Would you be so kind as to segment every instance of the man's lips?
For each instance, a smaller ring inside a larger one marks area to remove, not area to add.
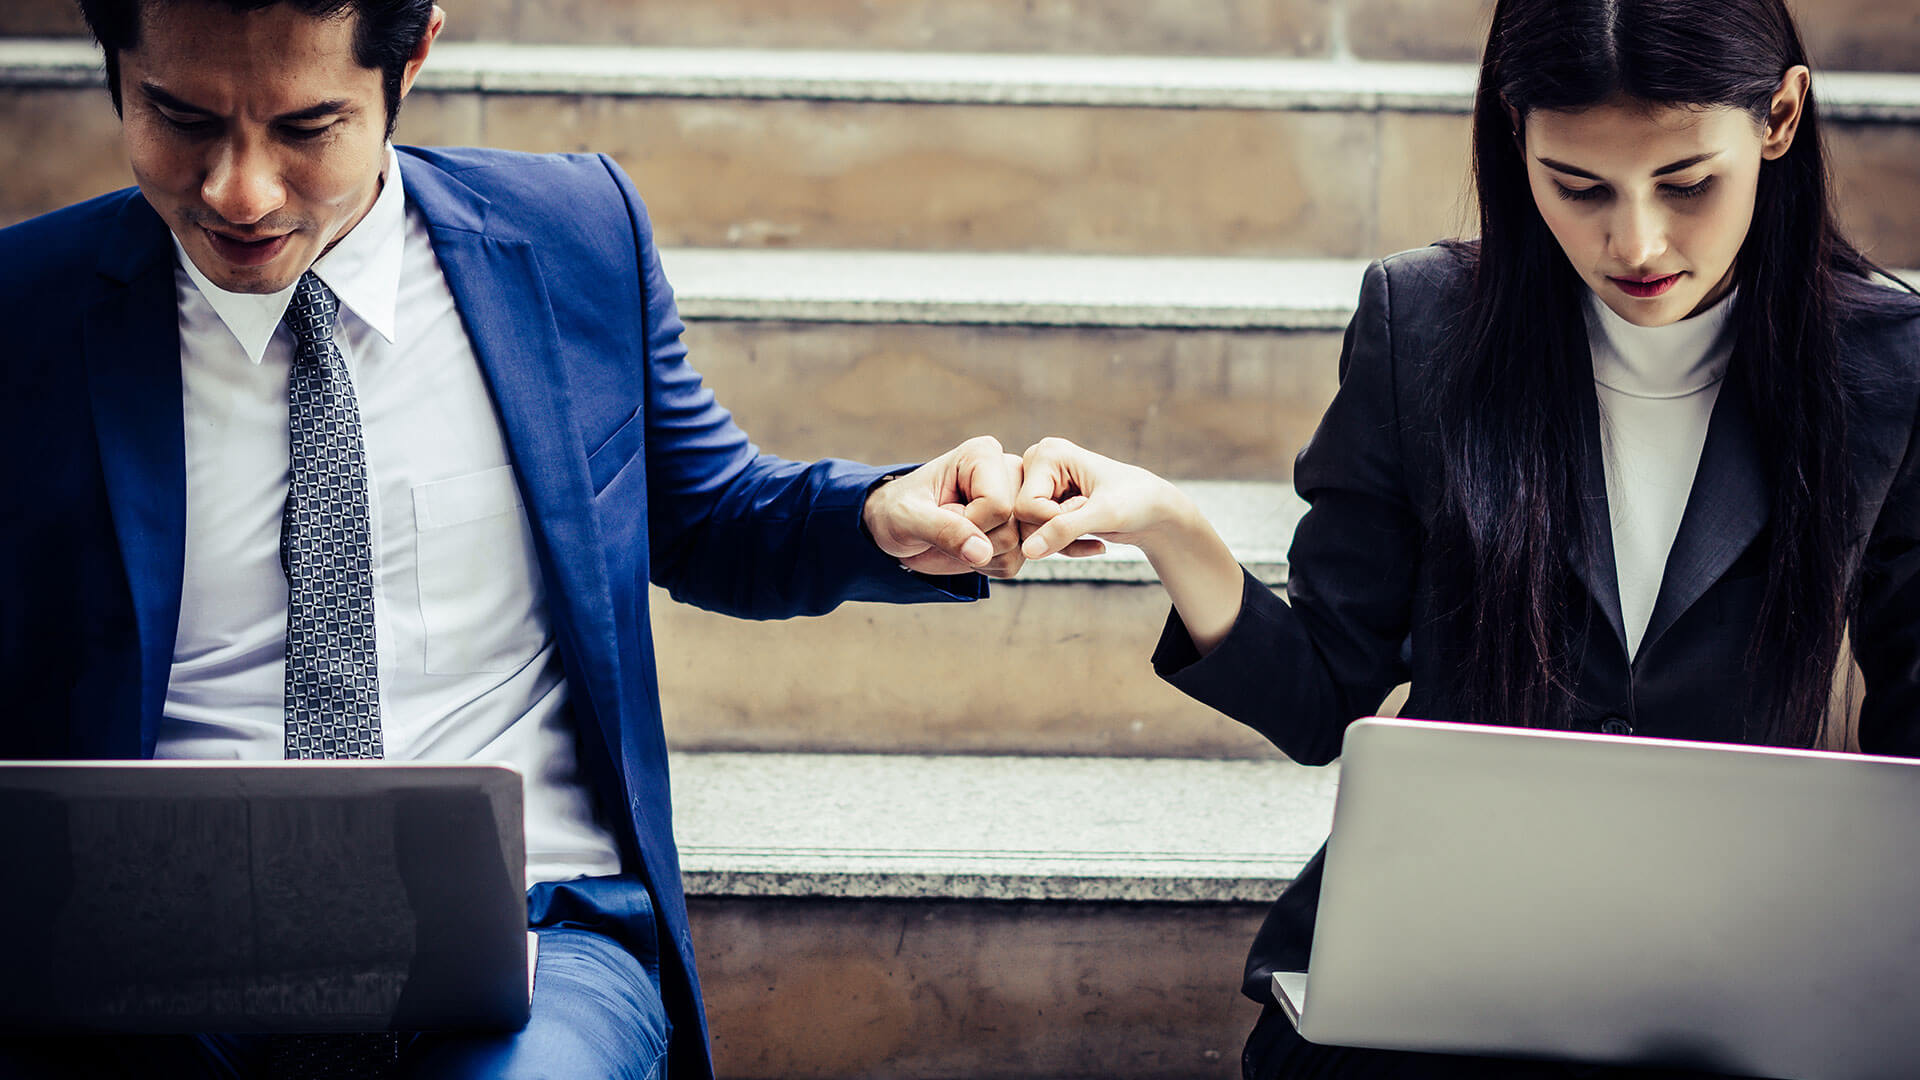
[[[1681,277],[1680,273],[1656,277],[1623,277],[1609,276],[1609,280],[1627,294],[1636,298],[1650,298],[1659,296],[1670,289]]]
[[[207,237],[216,254],[231,264],[245,266],[257,266],[270,262],[281,253],[292,233],[251,240],[238,238],[201,226],[202,231]]]

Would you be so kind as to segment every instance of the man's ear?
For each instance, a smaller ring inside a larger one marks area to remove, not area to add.
[[[426,60],[433,43],[444,27],[446,19],[446,11],[436,4],[432,9],[430,19],[413,54],[404,66],[399,96],[404,100]]]
[[[1772,98],[1763,136],[1762,155],[1765,160],[1777,160],[1788,152],[1794,140],[1810,88],[1811,74],[1807,65],[1796,65],[1786,72]]]

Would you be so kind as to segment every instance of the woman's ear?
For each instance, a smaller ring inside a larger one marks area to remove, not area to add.
[[[1803,113],[1805,101],[1810,89],[1811,73],[1806,65],[1795,65],[1785,73],[1771,101],[1763,135],[1762,155],[1765,160],[1778,160],[1790,149]]]
[[[1523,120],[1518,110],[1511,104],[1503,100],[1502,105],[1509,119],[1511,133],[1517,145],[1524,147],[1524,131]]]

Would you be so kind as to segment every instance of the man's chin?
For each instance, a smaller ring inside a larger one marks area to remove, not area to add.
[[[294,283],[300,275],[289,252],[283,252],[281,257],[261,266],[237,266],[206,250],[195,251],[189,247],[189,252],[201,273],[217,287],[228,292],[242,294],[269,294],[282,291]]]
[[[182,248],[197,270],[213,285],[227,292],[246,294],[269,294],[281,291],[293,284],[312,257],[305,229],[278,236],[277,242],[269,245],[222,244],[210,231],[193,222],[173,223],[173,230]]]
[[[284,279],[278,278],[230,279],[224,281],[209,275],[209,280],[227,292],[239,294],[266,295],[281,292],[296,282],[298,274]]]

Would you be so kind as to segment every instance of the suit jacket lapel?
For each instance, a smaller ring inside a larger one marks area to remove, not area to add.
[[[179,617],[185,541],[185,462],[182,380],[172,252],[167,227],[141,196],[130,195],[99,265],[98,294],[89,307],[83,334],[86,374],[107,497],[127,576],[139,646],[139,754],[151,757],[164,700]],[[131,750],[131,740],[115,735],[109,742]]]
[[[406,190],[427,221],[433,245],[499,412],[553,602],[556,634],[576,666],[569,676],[583,680],[586,701],[606,730],[619,718],[617,634],[584,448],[576,436],[552,306],[533,246],[525,240],[499,237],[487,231],[488,201],[429,163],[402,152],[400,157]],[[619,759],[617,741],[608,739],[608,749]]]
[[[1583,533],[1581,544],[1569,553],[1574,574],[1585,586],[1603,612],[1623,653],[1627,647],[1618,587],[1616,557],[1612,542],[1612,529],[1605,473],[1604,446],[1600,436],[1597,394],[1589,392],[1581,395],[1581,438],[1586,448],[1586,465],[1579,494],[1580,522]],[[1579,355],[1588,355],[1584,340]]]
[[[1643,649],[1653,644],[1735,561],[1762,531],[1770,514],[1770,500],[1739,358],[1736,354],[1718,396],[1686,507],[1663,573],[1660,589],[1642,643]]]

